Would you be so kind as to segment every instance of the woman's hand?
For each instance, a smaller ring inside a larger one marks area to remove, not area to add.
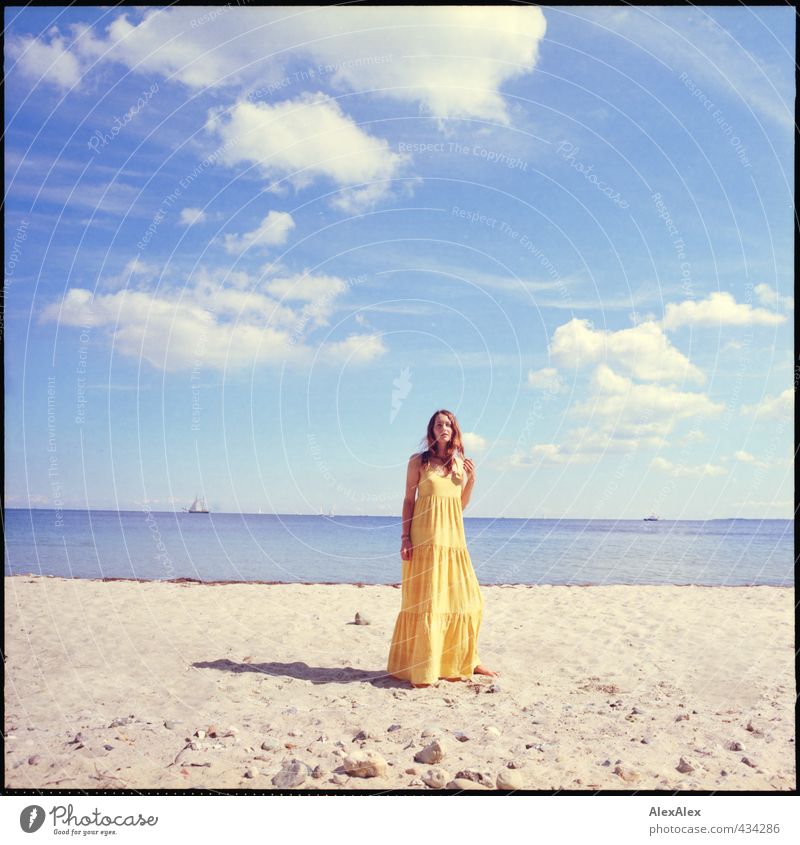
[[[402,560],[411,560],[411,558],[413,547],[409,538],[403,538],[401,541],[401,549],[400,554]]]
[[[475,478],[475,470],[473,461],[468,458],[464,458],[464,469],[469,476],[468,482],[474,482]]]

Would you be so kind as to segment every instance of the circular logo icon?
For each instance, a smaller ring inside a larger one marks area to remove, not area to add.
[[[38,831],[44,822],[45,818],[45,812],[43,808],[37,805],[30,805],[22,810],[20,817],[20,825],[23,831],[30,833]]]

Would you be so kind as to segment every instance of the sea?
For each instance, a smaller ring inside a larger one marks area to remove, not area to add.
[[[212,513],[208,514],[138,511],[5,509],[5,575],[28,574],[86,579],[104,578],[158,580],[189,579],[204,581],[395,584],[401,582],[400,517]],[[794,520],[721,519],[708,521],[478,518],[464,517],[467,548],[481,584],[606,585],[610,584],[695,585],[755,585],[794,586]]]

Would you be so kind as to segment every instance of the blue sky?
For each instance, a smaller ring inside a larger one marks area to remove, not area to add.
[[[402,503],[406,463],[438,407],[456,412],[478,475],[467,516],[639,518],[654,511],[663,518],[782,517],[793,513],[793,198],[794,16],[791,7],[631,7],[223,8],[19,8],[6,10],[5,247],[6,502],[8,506],[180,509],[203,491],[214,510],[397,515]]]

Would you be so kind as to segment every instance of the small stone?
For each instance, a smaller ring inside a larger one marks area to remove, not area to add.
[[[631,769],[617,765],[613,771],[617,775],[625,782],[634,782],[639,780],[640,776],[637,772]]]
[[[608,767],[612,764],[611,763],[610,759],[606,759],[601,765],[604,767]]]
[[[342,785],[346,784],[349,780],[347,776],[340,774],[334,774],[329,781],[337,785]]]
[[[274,740],[270,738],[266,738],[261,744],[261,749],[266,751],[270,751],[274,750],[278,747],[278,743]]]
[[[307,765],[296,759],[284,762],[282,768],[271,780],[272,784],[281,789],[287,789],[296,788],[302,785],[311,773],[310,769]]]
[[[751,768],[757,768],[758,764],[755,762],[750,758],[746,756],[741,758],[741,761]]]
[[[164,727],[170,730],[175,730],[179,729],[184,723],[180,720],[166,720],[164,723]]]
[[[39,754],[34,754],[29,757],[27,761],[29,765],[36,765],[40,762],[41,758]]]
[[[441,729],[429,727],[422,730],[421,736],[424,738],[436,736],[441,733]]]
[[[641,739],[641,744],[649,745],[651,742],[652,741],[648,738],[645,737]]]
[[[104,744],[103,746],[104,750],[109,751],[113,750],[114,748],[114,746],[110,744]]]
[[[358,733],[354,736],[352,741],[357,741],[369,739],[371,735],[367,731],[362,729],[358,731]]]
[[[720,775],[724,777],[728,775],[728,772],[725,770],[721,770],[720,773]]]
[[[355,625],[367,625],[371,624],[369,619],[365,616],[358,611],[355,615]]]
[[[470,738],[468,734],[462,731],[454,731],[454,737],[460,742],[466,742],[470,740]]]
[[[689,714],[679,714],[675,719],[676,722],[684,721],[688,721],[690,718]]]
[[[302,732],[293,730],[288,731],[288,736],[293,737],[302,737]]]
[[[501,733],[499,729],[494,726],[490,726],[486,728],[486,733],[495,738],[500,737]]]
[[[435,740],[417,753],[414,758],[415,761],[428,765],[434,764],[439,762],[443,759],[444,753],[439,740]]]
[[[259,774],[259,769],[256,767],[250,767],[244,772],[244,777],[250,779],[257,777]]]
[[[206,738],[206,731],[202,730],[196,730],[194,734],[197,738],[202,739]]]
[[[460,778],[456,778],[448,783],[446,786],[447,789],[462,790],[482,790],[486,788],[474,781]]]
[[[435,768],[433,769],[429,769],[426,773],[422,775],[422,780],[424,784],[433,789],[443,789],[451,779],[450,774],[445,770],[441,768]]]
[[[404,770],[404,773],[410,775],[414,775],[414,776],[418,774],[418,770],[417,769],[413,767],[409,767]]]
[[[523,788],[523,780],[521,775],[514,769],[504,769],[497,774],[496,781],[496,787],[500,790],[518,790]]]
[[[345,772],[352,776],[365,778],[378,777],[385,777],[387,774],[387,764],[384,758],[376,752],[371,750],[361,750],[348,755],[345,758],[342,764]]]
[[[400,729],[401,729],[401,725],[397,724],[391,724],[387,730],[387,732],[394,732]]]
[[[521,769],[525,767],[525,762],[522,760],[515,760],[508,761],[507,768],[512,769]]]
[[[501,685],[493,683],[486,688],[485,692],[490,693],[501,693]]]
[[[325,769],[323,769],[321,765],[317,765],[313,770],[311,774],[312,778],[316,779],[320,779],[324,777],[327,773]]]
[[[479,772],[475,770],[464,770],[457,772],[455,778],[457,780],[467,780],[475,782],[486,788],[492,789],[495,784],[495,779],[490,772]]]
[[[726,746],[727,749],[733,751],[743,751],[745,750],[741,743],[737,741],[730,741]]]
[[[684,757],[680,757],[679,765],[675,768],[680,772],[683,773],[690,773],[694,771],[694,767]]]

